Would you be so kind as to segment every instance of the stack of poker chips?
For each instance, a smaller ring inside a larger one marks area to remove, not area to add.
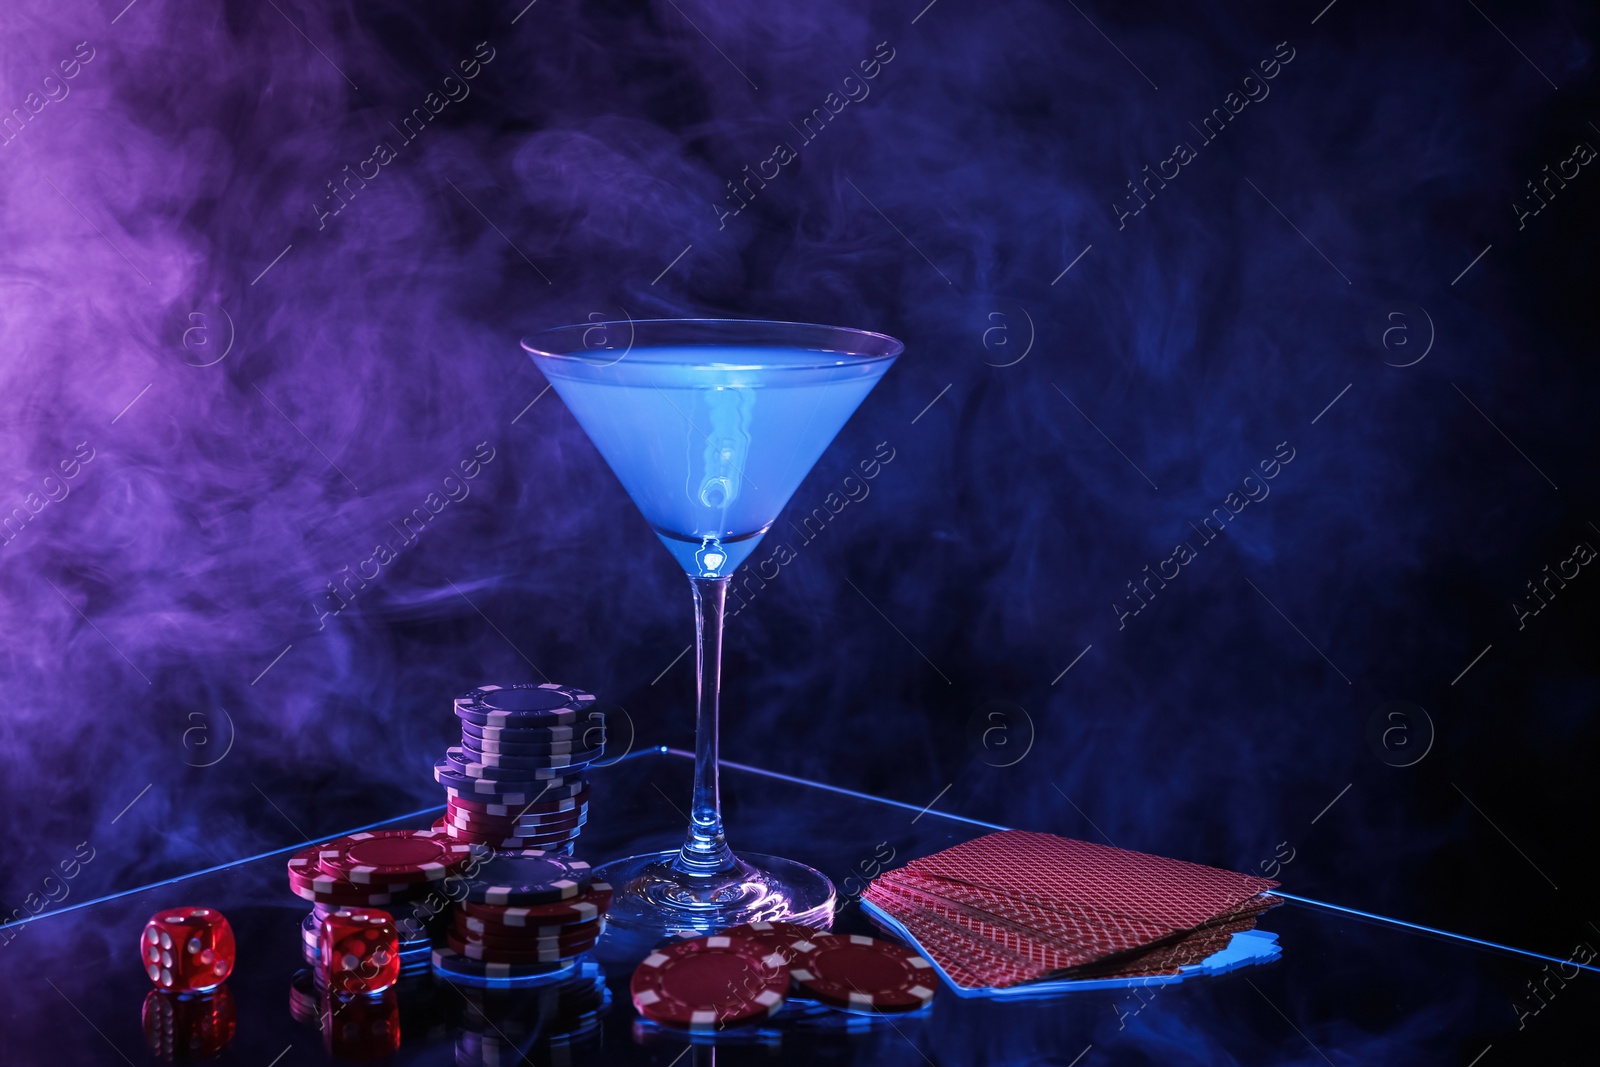
[[[717,935],[685,940],[655,950],[640,963],[631,980],[632,1003],[645,1019],[664,1026],[694,1030],[715,1030],[760,1023],[777,1013],[790,998],[853,1011],[887,1014],[918,1011],[930,1004],[939,984],[930,962],[900,945],[860,935],[836,935],[786,922],[758,922],[732,928]]]
[[[579,958],[593,948],[603,930],[612,892],[610,885],[594,881],[587,863],[551,852],[528,850],[500,853],[479,865],[466,885],[442,945],[432,951],[434,974],[460,984],[490,987],[518,984],[540,984],[569,979]]]
[[[339,908],[380,908],[395,916],[403,975],[428,969],[432,944],[429,920],[448,911],[448,899],[441,894],[436,883],[467,866],[473,855],[472,847],[430,829],[355,834],[297,852],[287,863],[291,891],[314,906],[301,922],[302,954],[318,978],[325,976],[320,945],[322,920]]]
[[[609,1011],[612,997],[600,965],[591,959],[577,962],[571,974],[561,980],[530,988],[462,988],[461,1031],[454,1046],[457,1067],[497,1067],[519,1063],[576,1063],[597,1062],[601,1018]]]
[[[605,720],[592,695],[576,688],[551,684],[509,686],[483,686],[455,699],[452,707],[461,724],[461,742],[435,764],[435,779],[447,789],[447,813],[434,827],[458,841],[507,851],[540,850],[570,854],[588,814],[588,784],[582,772],[604,754]]]

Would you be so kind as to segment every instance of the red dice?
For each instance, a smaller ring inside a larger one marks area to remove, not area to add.
[[[159,990],[171,992],[201,992],[215,989],[228,977],[234,966],[236,949],[233,931],[222,913],[210,908],[194,906],[164,910],[153,915],[145,926],[141,940],[141,954],[147,975]]]
[[[340,995],[377,994],[393,986],[398,980],[401,965],[397,930],[392,915],[383,910],[362,908],[341,908],[324,917],[321,929],[321,961],[325,971],[329,990]]]

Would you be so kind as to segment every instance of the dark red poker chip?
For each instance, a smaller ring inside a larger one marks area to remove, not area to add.
[[[319,859],[323,846],[314,846],[297,853],[288,860],[287,871],[291,890],[298,896],[316,902],[339,905],[369,905],[390,903],[395,897],[413,890],[414,886],[401,883],[388,883],[359,885],[321,869]]]
[[[612,887],[605,882],[593,881],[588,891],[575,897],[541,905],[497,905],[465,901],[459,907],[465,916],[503,927],[541,926],[560,921],[586,922],[606,913],[612,898]]]
[[[337,839],[324,845],[319,853],[319,865],[326,872],[359,885],[383,883],[410,884],[439,880],[465,866],[472,857],[472,846],[431,830],[404,830],[360,833]]]
[[[781,958],[753,940],[718,935],[677,942],[647,955],[634,972],[630,986],[633,1003],[642,1016],[659,1024],[694,1029],[717,1029],[755,1022],[769,1017],[783,1005],[790,980]]]
[[[780,954],[787,960],[792,959],[794,951],[791,947],[794,942],[805,942],[826,932],[810,926],[784,921],[758,921],[734,927],[721,931],[725,936],[740,937],[755,941]]]
[[[794,955],[788,971],[800,991],[820,1002],[836,1007],[888,1013],[918,1010],[930,1003],[939,985],[935,970],[926,959],[904,947],[862,935],[813,934],[790,944]]]

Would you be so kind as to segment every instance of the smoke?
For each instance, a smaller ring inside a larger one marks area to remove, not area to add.
[[[0,68],[0,410],[5,799],[31,821],[3,876],[9,902],[85,839],[101,851],[83,886],[123,886],[437,801],[428,768],[450,732],[445,698],[480,681],[559,679],[625,704],[648,742],[688,738],[689,660],[664,671],[692,635],[685,584],[573,421],[516,347],[528,330],[582,319],[715,314],[831,322],[895,333],[909,349],[793,498],[802,517],[886,441],[898,457],[732,623],[724,700],[728,757],[921,801],[969,813],[1252,870],[1284,837],[1302,840],[1301,883],[1350,899],[1352,866],[1397,863],[1358,904],[1404,906],[1415,865],[1394,852],[1469,840],[1462,817],[1417,800],[1436,764],[1493,748],[1495,731],[1466,714],[1448,682],[1484,644],[1510,642],[1500,607],[1543,542],[1580,529],[1485,419],[1492,418],[1573,500],[1593,498],[1591,452],[1562,446],[1590,376],[1551,365],[1558,392],[1526,390],[1505,352],[1563,335],[1558,317],[1530,322],[1517,268],[1579,225],[1586,173],[1522,233],[1507,203],[1576,140],[1599,140],[1540,78],[1573,88],[1592,79],[1592,14],[1571,5],[1504,25],[1541,73],[1468,12],[1309,11],[1081,13],[1069,5],[876,5],[540,4],[469,12],[280,3],[14,6]],[[1166,585],[1138,586],[1147,605],[1121,628],[1117,606],[1284,441],[1297,459]],[[1361,741],[1372,708],[1401,697],[1435,709],[1440,750],[1405,782]],[[1032,748],[1024,761],[999,769],[971,749],[969,718],[989,698],[1025,708]],[[1428,309],[1432,356],[1403,369],[1368,324],[1401,305]],[[1354,787],[1313,831],[1311,817],[1348,782]],[[1548,739],[1521,737],[1532,758],[1556,758]]]

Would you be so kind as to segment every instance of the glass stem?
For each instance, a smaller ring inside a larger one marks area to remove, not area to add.
[[[731,870],[736,862],[726,842],[721,818],[718,773],[718,748],[720,677],[725,598],[729,578],[690,577],[696,608],[696,683],[697,709],[694,784],[689,829],[674,867],[688,875],[711,876]]]

